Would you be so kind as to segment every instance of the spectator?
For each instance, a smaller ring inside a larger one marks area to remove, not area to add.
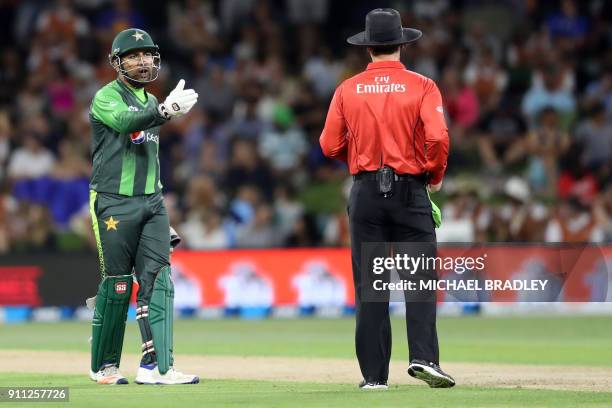
[[[612,185],[609,185],[607,189],[596,199],[593,205],[593,213],[595,221],[602,229],[603,238],[603,242],[610,243],[612,242]]]
[[[502,101],[498,108],[486,114],[479,123],[478,130],[481,132],[478,139],[478,145],[480,154],[486,166],[495,171],[500,171],[502,164],[507,165],[513,163],[525,154],[525,143],[524,141],[527,128],[525,122],[518,111],[515,108],[513,101],[508,98]]]
[[[227,231],[223,228],[221,216],[217,211],[212,210],[196,215],[196,218],[191,217],[186,220],[179,228],[181,235],[185,240],[185,247],[194,250],[208,250],[229,248],[230,240]]]
[[[220,159],[218,145],[213,141],[207,141],[202,144],[200,151],[200,155],[197,168],[195,170],[195,174],[202,174],[210,176],[216,181],[220,181],[225,171],[225,162]]]
[[[561,160],[561,171],[558,183],[558,199],[566,199],[572,196],[579,196],[585,202],[589,203],[593,201],[599,192],[599,187],[596,177],[582,165],[581,160],[582,153],[581,146],[575,144],[570,146],[566,154]]]
[[[612,65],[605,67],[601,78],[599,78],[589,83],[585,91],[585,96],[583,100],[583,105],[586,110],[591,109],[598,104],[603,104],[605,108],[607,120],[612,120]]]
[[[133,9],[131,0],[113,0],[111,7],[105,9],[98,14],[96,21],[96,28],[103,43],[110,46],[115,33],[122,31],[131,27],[144,27],[146,26],[144,17],[141,12]]]
[[[445,97],[445,105],[447,113],[450,118],[451,128],[449,133],[460,140],[462,140],[469,129],[476,124],[480,113],[480,107],[477,95],[473,89],[463,81],[456,69],[451,67],[444,72],[442,82],[442,93]]]
[[[7,253],[11,247],[11,240],[13,233],[12,223],[11,220],[14,220],[15,213],[17,209],[17,202],[11,195],[7,183],[0,183],[0,254]]]
[[[19,119],[24,123],[32,117],[42,114],[45,107],[45,100],[43,97],[42,86],[38,77],[34,76],[28,79],[23,90],[17,95],[17,110]]]
[[[344,211],[339,211],[326,218],[325,226],[323,232],[323,243],[328,246],[341,246],[346,247],[350,246],[350,235],[348,219],[348,214]]]
[[[243,186],[250,185],[256,186],[264,195],[267,199],[271,199],[274,191],[275,183],[271,173],[258,157],[254,142],[242,139],[236,139],[233,145],[229,166],[226,175],[224,185],[232,195]]]
[[[312,86],[306,81],[302,81],[299,85],[298,92],[292,106],[292,110],[295,115],[296,125],[306,133],[308,134],[312,132],[317,133],[317,141],[318,139],[318,135],[324,123],[325,113],[317,99]]]
[[[575,100],[572,94],[565,90],[561,89],[561,79],[560,72],[558,68],[554,66],[547,66],[543,73],[543,87],[533,85],[524,97],[522,103],[522,110],[528,119],[532,127],[537,120],[538,115],[545,107],[552,107],[562,115],[562,123],[566,129],[572,120],[575,112]]]
[[[293,188],[287,185],[279,185],[275,191],[274,210],[277,224],[279,227],[279,232],[285,240],[292,232],[296,223],[304,216],[304,207],[300,202],[296,200],[296,194]]]
[[[16,238],[21,238],[17,240],[23,247],[27,252],[51,250],[55,248],[55,236],[53,233],[53,224],[48,210],[43,206],[35,204],[25,204],[21,203],[17,215],[21,220],[20,230],[16,231]]]
[[[236,103],[233,120],[229,124],[229,133],[234,136],[251,140],[257,140],[267,126],[266,122],[257,115],[257,104],[258,100],[256,95],[250,94],[243,100]]]
[[[217,35],[219,31],[219,25],[216,19],[212,13],[212,3],[195,0],[187,0],[182,8],[176,3],[170,3],[169,8],[169,29],[172,40],[175,47],[185,53],[189,53],[194,49],[200,49],[213,50],[217,48],[219,40]]]
[[[82,178],[89,178],[91,171],[91,166],[87,160],[81,156],[77,146],[76,146],[65,139],[60,142],[59,149],[59,158],[54,164],[51,174],[52,177],[57,180],[68,180]]]
[[[71,143],[67,140],[61,140],[59,147],[59,158],[55,163],[51,172],[50,187],[52,191],[45,200],[45,205],[49,208],[51,217],[56,225],[61,229],[66,229],[69,225],[73,216],[79,216],[79,213],[87,212],[89,208],[89,178],[91,171],[91,165],[80,154],[76,146]]]
[[[65,68],[59,64],[53,64],[52,63],[47,81],[46,92],[51,109],[54,116],[66,119],[69,114],[71,114],[75,105],[75,87]]]
[[[10,119],[6,111],[0,111],[0,186],[5,178],[6,172],[6,166],[8,162],[11,149],[11,128]]]
[[[293,224],[291,233],[287,239],[286,244],[289,247],[317,247],[321,240],[321,235],[317,227],[315,217],[309,214],[304,214]]]
[[[16,149],[12,155],[8,167],[8,174],[11,179],[16,180],[32,179],[47,175],[51,172],[55,161],[53,154],[42,145],[40,135],[30,132],[23,135],[22,146]]]
[[[22,59],[18,54],[17,50],[8,48],[0,51],[0,106],[8,105],[12,103],[23,85],[24,69],[22,65]]]
[[[528,173],[528,179],[533,190],[537,192],[541,192],[551,197],[555,197],[559,170],[558,165],[560,158],[567,150],[570,144],[570,140],[568,135],[565,131],[561,129],[559,116],[555,109],[547,107],[540,112],[538,120],[538,127],[530,131],[527,137],[527,150],[530,154]]]
[[[256,206],[252,222],[240,227],[237,234],[237,247],[242,248],[258,248],[277,247],[282,243],[277,229],[273,224],[273,212],[267,204],[261,203]]]
[[[247,225],[251,223],[255,216],[255,211],[257,206],[262,203],[261,192],[255,186],[249,185],[244,185],[239,188],[234,198],[230,203],[229,207],[231,215],[239,226],[243,225]]]
[[[320,100],[329,100],[334,91],[340,75],[342,68],[339,62],[334,61],[330,48],[325,47],[321,47],[318,53],[309,57],[306,61],[304,67],[304,75],[311,83],[316,93]]]
[[[590,25],[587,17],[578,14],[578,6],[574,0],[562,0],[560,12],[550,15],[546,20],[546,25],[552,38],[560,41],[558,42],[562,47],[570,49],[577,47],[582,46],[590,30]]]
[[[208,73],[203,77],[195,80],[194,88],[200,96],[199,106],[204,109],[211,115],[220,120],[225,120],[230,116],[234,102],[235,96],[233,88],[229,82],[222,66],[214,64],[208,68]]]
[[[502,70],[495,58],[494,54],[490,49],[485,47],[479,54],[467,67],[464,73],[465,79],[465,83],[476,92],[482,110],[488,112],[494,109],[497,105],[504,90],[505,90],[508,80],[506,72]]]
[[[494,210],[493,216],[490,225],[492,241],[497,242],[542,242],[544,238],[544,232],[549,217],[547,209],[541,204],[533,199],[528,184],[523,180],[517,177],[512,177],[505,182],[503,194],[504,199],[503,203]]]
[[[215,209],[219,201],[219,197],[217,194],[217,189],[213,179],[210,176],[200,175],[190,179],[186,193],[185,206],[187,209],[187,218],[194,216],[198,218],[200,217],[202,213]]]
[[[589,118],[581,122],[578,126],[575,132],[575,140],[583,146],[582,157],[582,164],[588,169],[598,173],[603,166],[609,175],[610,171],[610,165],[612,162],[612,120],[607,120],[604,104],[598,104],[593,107]]]
[[[78,38],[89,34],[89,22],[73,8],[71,0],[55,0],[44,12],[40,14],[36,23],[36,29],[39,38],[43,40],[46,45],[53,47],[62,44],[74,44]]]
[[[324,22],[327,18],[330,0],[311,0],[307,2],[300,0],[286,0],[288,14],[290,21],[294,24],[300,24],[313,23],[320,24]]]
[[[305,155],[307,146],[302,130],[294,126],[294,118],[292,110],[286,106],[278,105],[274,112],[273,123],[273,128],[264,131],[259,142],[258,150],[262,157],[268,160],[272,169],[278,172],[286,172],[294,169],[299,166]]]
[[[547,227],[545,236],[546,242],[557,242],[580,243],[590,242],[594,243],[603,241],[603,231],[592,214],[588,206],[583,203],[578,197],[571,197],[561,202],[554,217],[550,221]]]
[[[458,180],[445,188],[448,193],[448,199],[442,207],[442,216],[443,222],[436,232],[438,241],[441,242],[480,242],[487,241],[486,232],[491,221],[491,212],[482,203],[482,199],[485,195],[482,191],[482,187],[467,180]]]

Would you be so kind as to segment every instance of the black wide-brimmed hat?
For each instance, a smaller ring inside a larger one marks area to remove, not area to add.
[[[370,11],[366,16],[365,31],[359,33],[346,39],[349,44],[361,46],[374,46],[397,45],[403,44],[415,41],[422,36],[422,31],[415,29],[402,27],[400,14],[397,10],[390,8],[380,8]]]

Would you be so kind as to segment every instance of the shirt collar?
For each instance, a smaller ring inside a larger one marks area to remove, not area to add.
[[[367,70],[384,68],[405,69],[405,66],[399,61],[375,61],[377,62],[372,62],[367,65]]]
[[[125,83],[118,78],[117,77],[116,81],[119,85],[133,93],[137,97],[140,102],[145,103],[148,99],[146,92],[144,88],[137,88]]]

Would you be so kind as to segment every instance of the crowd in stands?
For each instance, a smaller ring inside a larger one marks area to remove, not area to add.
[[[45,0],[1,1],[0,7],[0,252],[94,248],[88,201],[88,179],[91,172],[89,106],[95,91],[117,77],[107,59],[113,37],[120,30],[134,26],[148,31],[159,45],[163,63],[159,79],[146,89],[162,100],[181,77],[199,93],[199,102],[188,116],[163,125],[160,140],[161,177],[171,222],[191,249],[346,246],[349,240],[345,201],[352,181],[344,164],[324,158],[318,141],[332,94],[339,83],[363,70],[369,61],[365,49],[348,46],[344,38],[363,29],[364,19],[372,1],[326,0],[221,0],[215,1]],[[606,1],[482,0],[418,0],[410,1],[376,1],[376,6],[398,8],[406,26],[422,29],[424,38],[404,48],[401,59],[408,68],[434,79],[443,93],[451,144],[448,170],[442,192],[432,197],[442,205],[443,223],[437,234],[441,241],[548,242],[612,242],[612,12]]]

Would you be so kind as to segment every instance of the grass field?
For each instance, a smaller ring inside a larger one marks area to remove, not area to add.
[[[501,389],[494,385],[478,386],[460,384],[452,390],[432,390],[416,383],[405,383],[407,375],[401,373],[390,379],[391,387],[387,392],[362,392],[355,387],[360,375],[355,369],[355,382],[350,384],[345,381],[259,381],[247,378],[223,379],[207,378],[197,386],[153,387],[131,385],[118,387],[104,387],[92,383],[86,375],[68,375],[59,368],[57,374],[47,374],[54,366],[40,371],[13,373],[0,359],[0,386],[70,386],[70,407],[94,406],[141,407],[193,406],[224,407],[238,406],[285,407],[355,407],[364,406],[491,407],[495,406],[524,407],[539,406],[543,407],[612,406],[612,392],[528,389],[529,383]],[[577,375],[584,366],[612,369],[612,317],[566,317],[496,318],[462,317],[439,319],[439,330],[442,366],[460,363],[502,364],[509,369],[520,364],[528,375],[529,367],[550,366],[550,376],[570,372],[574,366]],[[284,358],[316,358],[331,363],[353,360],[353,319],[302,319],[296,320],[241,321],[237,320],[203,321],[176,321],[175,347],[178,363],[183,355]],[[72,352],[81,359],[88,350],[89,324],[75,323],[62,323],[11,325],[0,326],[0,352],[11,350],[47,350],[55,352]],[[404,322],[397,318],[393,323],[394,331],[393,360],[404,368],[408,356]],[[140,344],[137,325],[129,323],[123,351],[133,358],[139,352]],[[124,371],[132,380],[134,367],[125,367]],[[258,368],[265,373],[266,366]],[[84,362],[83,373],[88,369]]]

